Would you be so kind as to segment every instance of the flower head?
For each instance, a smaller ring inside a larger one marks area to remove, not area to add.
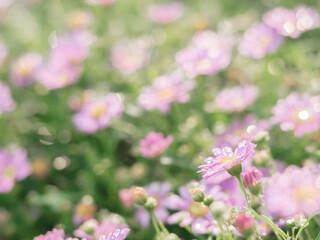
[[[283,37],[273,28],[266,25],[262,23],[257,23],[245,31],[244,35],[239,45],[239,50],[240,54],[254,58],[259,59],[263,57],[269,53],[275,52],[277,48],[281,45],[283,41]]]
[[[31,174],[31,166],[28,160],[26,151],[22,149],[17,149],[11,152],[9,152],[6,150],[2,149],[1,151],[0,149],[0,193],[6,193],[10,192],[13,188],[15,184],[16,181],[20,181],[24,179]]]
[[[111,234],[110,232],[108,236],[104,235],[100,236],[99,240],[122,240],[126,239],[127,236],[130,232],[130,228],[126,227],[125,227],[121,229],[119,228],[115,229]]]
[[[258,88],[253,85],[246,85],[242,86],[238,86],[231,88],[222,90],[217,96],[216,99],[216,103],[218,107],[222,110],[226,112],[240,112],[244,110],[254,102],[257,98],[259,94],[259,92]]]
[[[317,106],[316,99],[311,97],[307,94],[300,95],[297,93],[292,93],[284,99],[280,99],[272,110],[274,115],[271,121],[274,125],[280,123],[280,127],[283,131],[287,131],[294,130],[294,132],[297,137],[301,137],[305,134],[319,130],[320,126],[320,110]]]
[[[60,230],[54,228],[52,231],[48,231],[45,235],[41,235],[34,238],[33,240],[64,240],[65,235],[64,231],[60,229]]]
[[[91,13],[85,10],[78,9],[71,11],[68,15],[68,19],[67,19],[69,27],[74,30],[80,30],[85,28],[91,25],[93,21],[93,17]]]
[[[35,79],[35,74],[37,70],[38,70],[42,63],[42,56],[36,53],[26,53],[21,56],[12,64],[11,69],[11,79],[14,85],[19,86],[24,86],[28,85],[34,81]]]
[[[176,60],[178,63],[185,71],[189,77],[194,77],[198,75],[211,75],[215,74],[220,70],[226,68],[229,64],[231,60],[232,52],[232,43],[229,37],[210,31],[205,31],[196,34],[187,48],[180,50],[176,55]]]
[[[290,38],[295,38],[299,37],[302,33],[306,31],[311,30],[319,26],[319,13],[313,9],[308,7],[303,6],[299,6],[292,10],[281,7],[278,7],[264,14],[263,21],[268,25],[276,29],[281,35],[292,37]]]
[[[73,117],[73,122],[78,130],[88,134],[92,134],[101,129],[107,128],[110,124],[112,119],[121,117],[124,107],[121,101],[115,93],[111,93],[106,96],[94,98],[89,101],[84,105],[82,107],[79,112],[76,113]]]
[[[205,164],[198,167],[201,169],[199,172],[203,173],[203,181],[205,181],[216,174],[225,170],[229,170],[236,166],[244,161],[254,153],[254,148],[257,146],[251,142],[252,138],[248,140],[244,140],[239,143],[237,148],[233,152],[231,147],[225,147],[221,149],[217,148],[212,149],[213,157],[209,157],[205,159]]]
[[[261,190],[261,184],[262,176],[263,176],[262,172],[257,169],[257,168],[254,167],[244,172],[242,172],[241,176],[243,180],[243,182],[246,188],[247,188],[255,195],[259,194]]]
[[[154,79],[153,85],[142,88],[140,95],[138,99],[138,104],[148,111],[155,109],[159,110],[163,113],[168,113],[170,110],[171,104],[175,102],[184,103],[188,102],[190,98],[189,91],[193,89],[195,85],[194,81],[190,79],[185,79],[183,75],[177,72],[170,75],[164,75]]]
[[[0,115],[4,112],[8,112],[14,110],[16,105],[13,99],[12,99],[10,90],[7,86],[0,82]]]
[[[161,4],[155,4],[151,5],[148,9],[148,16],[150,20],[159,24],[168,24],[173,22],[177,20],[183,16],[184,12],[184,7],[182,3],[178,2],[169,2],[171,3]]]
[[[277,173],[267,180],[266,184],[263,190],[263,199],[267,210],[274,218],[283,218],[292,217],[299,214],[303,214],[308,217],[320,211],[320,189],[319,185],[320,177],[320,164],[307,166],[303,168],[293,167],[287,168],[283,174]]]
[[[140,140],[140,150],[143,157],[149,158],[153,158],[158,156],[162,154],[169,146],[172,142],[173,141],[173,137],[171,135],[165,138],[164,137],[162,133],[150,132],[146,137],[145,139]]]

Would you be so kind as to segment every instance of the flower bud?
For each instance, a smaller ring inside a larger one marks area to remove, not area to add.
[[[146,203],[148,196],[148,195],[145,189],[141,187],[135,187],[132,191],[133,195],[133,199],[135,203],[142,206],[143,205]]]
[[[199,188],[197,187],[192,189],[191,188],[190,193],[192,197],[195,202],[201,202],[203,201],[205,196],[203,191]]]
[[[235,226],[238,231],[243,235],[247,237],[251,235],[253,233],[254,227],[254,219],[252,215],[246,212],[240,212],[235,219]]]
[[[266,131],[262,131],[258,132],[255,136],[253,141],[256,143],[261,143],[269,141],[270,139],[269,133]]]
[[[241,176],[243,180],[245,187],[250,190],[250,192],[254,195],[258,195],[260,194],[262,189],[261,185],[262,173],[257,168],[253,167],[247,171],[242,173]]]
[[[227,205],[224,202],[218,201],[214,202],[210,205],[210,208],[209,206],[211,212],[215,219],[219,219],[221,217],[225,214],[227,213],[228,209]]]
[[[90,235],[94,235],[95,231],[96,223],[95,224],[94,220],[90,219],[91,220],[88,220],[81,225],[80,228],[82,230],[87,234]]]
[[[212,196],[208,196],[204,198],[203,203],[207,206],[209,207],[214,201],[214,198]]]
[[[257,152],[256,152],[254,156],[254,163],[256,166],[267,167],[269,165],[269,161],[271,160],[269,153],[267,150],[262,150]]]
[[[243,210],[241,208],[237,207],[233,207],[232,209],[231,207],[230,214],[230,221],[232,225],[235,225],[235,221],[239,213],[243,212]]]
[[[251,207],[255,210],[257,211],[261,206],[262,204],[261,200],[260,195],[253,195],[251,201]]]
[[[145,204],[144,203],[144,208],[149,211],[152,210],[154,210],[158,203],[156,199],[153,197],[148,197]]]

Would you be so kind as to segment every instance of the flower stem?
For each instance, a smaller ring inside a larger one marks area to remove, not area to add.
[[[163,238],[163,237],[159,228],[159,227],[155,221],[154,217],[153,216],[152,212],[149,212],[150,216],[153,226],[155,229],[157,236],[159,236],[160,240],[164,239]]]
[[[167,235],[171,234],[169,232],[165,227],[160,219],[159,219],[154,211],[154,210],[151,212],[154,217],[158,223],[162,231]]]

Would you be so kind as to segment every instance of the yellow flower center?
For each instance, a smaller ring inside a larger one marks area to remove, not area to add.
[[[163,100],[168,100],[172,98],[175,94],[175,90],[171,88],[168,88],[164,89],[160,91],[159,92],[158,94],[160,99]]]
[[[2,175],[4,178],[11,179],[15,178],[15,171],[14,167],[10,166],[3,169],[5,170],[2,171]]]
[[[262,36],[259,40],[259,44],[264,47],[268,46],[269,45],[271,41],[271,37],[268,35],[264,35],[266,36]]]
[[[206,70],[210,68],[212,64],[210,63],[212,62],[207,59],[202,59],[204,60],[199,61],[196,63],[196,67],[201,70]]]
[[[25,77],[26,76],[30,75],[31,74],[33,69],[32,68],[30,64],[28,62],[23,59],[22,59],[17,63],[16,68],[20,75]]]
[[[304,187],[300,187],[294,190],[294,195],[295,199],[296,199],[301,202],[311,199],[315,199],[319,197],[320,193],[320,191],[314,187],[310,186],[302,186]]]
[[[91,108],[90,113],[93,118],[97,119],[101,117],[102,115],[106,114],[107,110],[107,108],[106,104],[102,103],[98,103],[96,104]]]
[[[220,164],[232,164],[233,162],[236,157],[237,156],[234,156],[230,157],[224,157],[220,162]]]
[[[189,212],[192,217],[196,218],[205,217],[207,215],[208,211],[209,210],[207,206],[206,206],[202,203],[196,202],[192,202],[194,203],[191,203],[188,209]]]

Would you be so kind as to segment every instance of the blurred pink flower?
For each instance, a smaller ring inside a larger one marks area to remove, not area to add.
[[[101,239],[100,236],[104,240],[104,239],[108,239],[109,240],[111,238],[105,238],[111,236],[118,237],[120,238],[115,238],[115,240],[123,240],[129,234],[130,230],[127,225],[123,224],[117,223],[109,219],[104,219],[100,224],[97,220],[93,219],[90,219],[83,224],[76,230],[74,231],[74,235],[82,239],[90,240]],[[92,234],[87,234],[86,230],[89,230],[90,233],[92,232]]]
[[[73,122],[78,130],[85,133],[90,134],[94,133],[100,129],[104,129],[109,126],[113,118],[120,118],[124,109],[124,106],[118,96],[114,93],[110,93],[103,97],[98,97],[91,99],[86,103],[82,107],[73,117]]]
[[[85,0],[88,4],[97,5],[109,5],[115,2],[117,0]]]
[[[253,136],[262,131],[268,130],[270,127],[269,121],[267,120],[261,120],[259,121],[253,114],[249,114],[241,121],[238,119],[233,119],[231,125],[227,127],[225,131],[222,132],[222,133],[215,136],[215,143],[217,147],[222,147],[227,145],[232,147],[236,147],[237,145],[241,140],[248,139]],[[252,129],[248,128],[252,126],[253,127]]]
[[[10,90],[7,86],[0,82],[0,115],[4,112],[8,112],[14,110],[16,105],[13,99],[12,99]]]
[[[1,149],[0,152],[0,193],[6,193],[10,192],[13,188],[15,184],[16,181],[21,181],[31,174],[31,165],[29,164],[26,151],[22,149],[17,149],[11,152],[6,151],[8,150]]]
[[[288,36],[292,38],[296,38],[300,36],[304,32],[319,27],[319,13],[315,10],[311,8],[304,6],[299,6],[292,10],[281,7],[278,7],[264,14],[263,20],[268,26],[275,28],[281,35]]]
[[[257,87],[253,85],[245,85],[241,86],[237,86],[232,88],[228,88],[221,91],[216,97],[216,103],[218,107],[222,110],[226,112],[240,112],[244,110],[254,102],[257,98],[259,94],[259,91]]]
[[[320,110],[317,106],[316,99],[307,94],[300,95],[296,92],[292,93],[284,99],[280,99],[272,110],[272,113],[275,115],[270,119],[273,124],[280,124],[280,128],[284,131],[294,130],[294,134],[298,137],[302,137],[304,134],[316,131],[320,129]]]
[[[212,149],[213,157],[209,157],[205,159],[205,164],[198,167],[202,170],[197,171],[203,173],[203,181],[207,180],[216,174],[223,171],[230,169],[236,165],[240,164],[248,158],[250,158],[254,152],[256,145],[251,142],[252,138],[248,140],[244,140],[239,143],[237,148],[233,152],[231,147],[216,148]]]
[[[11,67],[11,79],[13,84],[20,87],[29,85],[30,84],[35,80],[35,75],[42,63],[42,56],[36,53],[26,53],[22,55],[16,60],[13,63]]]
[[[148,133],[145,139],[140,140],[140,151],[142,156],[148,158],[153,158],[158,156],[165,152],[166,150],[172,142],[173,141],[173,137],[171,135],[165,138],[164,137],[162,133],[161,133],[152,132]]]
[[[114,68],[124,75],[130,75],[148,65],[150,60],[151,54],[150,43],[146,40],[142,38],[137,39],[121,41],[112,48],[111,53],[111,61]]]
[[[190,79],[186,79],[181,73],[176,72],[170,75],[165,75],[158,77],[154,80],[152,85],[142,88],[138,100],[138,104],[148,111],[155,109],[159,110],[163,113],[168,113],[170,110],[171,104],[175,102],[182,103],[187,103],[190,99],[189,91],[193,89],[195,85],[194,81]]]
[[[64,238],[65,234],[63,230],[59,230],[54,228],[52,231],[48,231],[45,235],[41,235],[34,238],[33,240],[64,240]]]
[[[211,31],[204,31],[198,33],[192,38],[191,42],[188,47],[179,51],[176,55],[176,60],[181,67],[182,67],[189,77],[194,77],[198,75],[212,75],[217,73],[218,71],[227,67],[231,61],[232,53],[232,42],[230,38],[221,34],[216,33]]]
[[[81,68],[74,66],[65,64],[61,64],[49,62],[41,67],[39,69],[36,74],[36,80],[49,90],[52,90],[66,87],[67,86],[75,83],[78,81],[81,74]]]
[[[93,22],[93,16],[90,11],[79,9],[75,9],[77,10],[73,10],[69,13],[68,14],[68,23],[69,27],[73,30],[81,30],[86,28],[90,26]]]
[[[295,215],[303,213],[307,217],[320,211],[320,189],[319,185],[320,175],[320,164],[303,167],[301,168],[294,166],[287,168],[283,174],[277,173],[268,179],[263,190],[263,198],[267,211],[275,218],[281,218],[292,217]]]
[[[148,16],[150,20],[159,24],[168,24],[173,22],[177,20],[183,16],[184,12],[184,6],[182,3],[178,2],[168,2],[170,3],[160,4],[155,4],[151,5],[148,9]]]
[[[122,204],[126,207],[130,207],[132,206],[134,202],[133,201],[133,196],[132,189],[121,189],[119,192],[119,197]]]
[[[156,214],[162,222],[165,222],[167,218],[169,215],[169,213],[166,207],[166,195],[170,192],[172,187],[170,183],[166,182],[161,183],[159,182],[153,182],[146,186],[144,187],[149,196],[154,197],[157,201],[157,205],[155,209]],[[142,207],[138,206],[137,213],[136,211],[135,217],[138,222],[139,222],[141,226],[146,228],[150,226],[150,217],[148,211]]]
[[[257,59],[263,58],[266,54],[275,52],[282,43],[284,38],[273,28],[266,25],[262,23],[257,23],[253,25],[253,26],[246,30],[241,41],[239,45],[239,50],[240,54],[251,57]]]

